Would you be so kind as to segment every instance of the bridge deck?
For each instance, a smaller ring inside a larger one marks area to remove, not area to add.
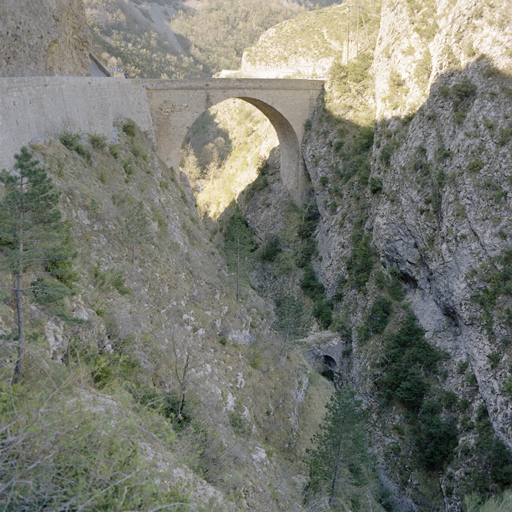
[[[203,79],[170,80],[164,79],[144,79],[140,81],[143,86],[148,89],[180,90],[231,89],[250,89],[255,90],[259,89],[270,90],[310,90],[321,91],[326,81],[322,80],[290,79],[228,78],[205,78]]]

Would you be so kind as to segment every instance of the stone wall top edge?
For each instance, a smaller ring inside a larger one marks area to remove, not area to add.
[[[22,84],[27,85],[37,85],[46,84],[50,85],[55,84],[75,83],[82,84],[91,83],[98,84],[103,83],[105,84],[132,85],[140,86],[139,80],[129,80],[122,78],[94,77],[56,76],[33,76],[31,77],[0,77],[0,84],[13,85]]]
[[[163,79],[135,80],[140,82],[146,89],[153,90],[179,89],[183,90],[206,89],[266,89],[273,90],[277,89],[298,90],[320,90],[324,87],[325,81],[321,80],[288,79],[238,78],[224,78],[218,79],[212,78],[201,79],[167,80]]]

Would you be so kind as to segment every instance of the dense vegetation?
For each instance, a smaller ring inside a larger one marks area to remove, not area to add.
[[[126,68],[132,77],[163,78],[186,78],[212,75],[224,69],[235,69],[239,67],[243,51],[256,42],[262,33],[275,24],[318,6],[323,6],[338,2],[329,0],[314,0],[310,1],[294,0],[290,2],[253,0],[214,0],[199,3],[196,9],[191,9],[181,2],[163,0],[156,2],[161,8],[156,11],[149,9],[139,1],[125,2],[118,0],[86,0],[89,20],[94,34],[94,51],[110,66]]]

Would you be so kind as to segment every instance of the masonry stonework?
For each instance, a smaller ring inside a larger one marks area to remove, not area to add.
[[[140,82],[121,79],[67,77],[28,77],[26,78],[0,78],[0,168],[11,168],[14,162],[13,155],[19,151],[21,146],[26,145],[38,137],[51,136],[58,137],[63,131],[94,133],[110,136],[114,122],[121,118],[131,118],[143,129],[153,133],[152,124],[146,93]]]
[[[281,159],[281,176],[283,183],[295,201],[300,204],[303,199],[305,172],[301,149],[306,120],[310,117],[323,87],[323,81],[295,80],[236,79],[156,80],[133,80],[106,78],[56,77],[0,78],[0,168],[11,168],[14,163],[14,155],[21,147],[40,137],[51,136],[56,137],[65,132],[99,133],[110,137],[115,120],[131,117],[143,131],[149,132],[156,142],[160,157],[171,167],[178,171],[180,151],[187,132],[198,117],[213,105],[230,98],[238,98],[254,105],[266,115],[275,128],[280,141]]]
[[[281,162],[281,179],[294,200],[300,204],[303,200],[305,173],[301,145],[307,119],[312,115],[318,98],[323,88],[324,82],[319,80],[304,80],[248,79],[231,78],[231,79],[145,80],[159,155],[170,166],[178,170],[180,153],[185,136],[196,119],[206,110],[212,106],[227,99],[238,98],[252,104],[265,114],[275,128],[280,142]]]

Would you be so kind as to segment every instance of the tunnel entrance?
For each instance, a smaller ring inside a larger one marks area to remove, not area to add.
[[[320,374],[327,379],[333,382],[335,381],[335,373],[337,365],[335,359],[328,355],[320,355],[316,358],[320,366]]]

